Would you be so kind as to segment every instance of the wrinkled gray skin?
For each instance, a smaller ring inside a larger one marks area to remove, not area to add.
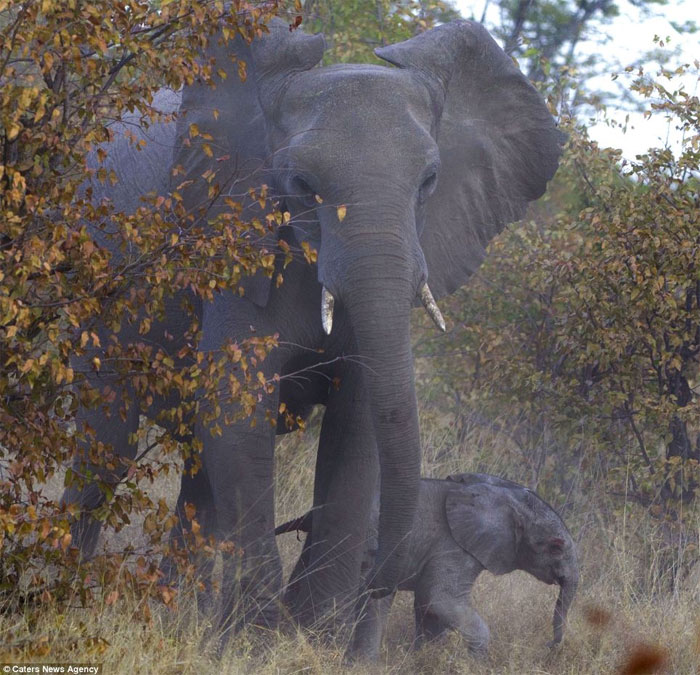
[[[468,473],[450,476],[445,480],[422,479],[414,528],[409,540],[409,561],[405,579],[400,582],[398,589],[413,592],[417,643],[436,638],[448,630],[457,630],[475,653],[486,653],[489,640],[489,628],[471,605],[471,590],[479,574],[485,569],[498,576],[522,569],[547,584],[558,584],[560,588],[553,619],[554,637],[549,646],[557,645],[562,639],[567,613],[578,587],[579,571],[575,545],[563,521],[555,511],[532,491],[516,483],[492,475]],[[364,608],[356,628],[349,656],[378,659],[383,632],[393,599],[392,594],[382,599],[370,599]],[[378,508],[377,503],[371,520],[364,566],[368,571],[373,567],[376,543]],[[276,533],[308,529],[310,519],[308,515],[277,527]]]
[[[219,438],[194,423],[192,432],[203,443],[203,472],[183,475],[178,510],[193,502],[204,531],[234,542],[243,554],[225,561],[222,616],[270,626],[277,622],[282,569],[274,537],[273,456],[276,430],[264,421],[266,411],[276,415],[280,403],[303,418],[316,403],[325,405],[315,477],[314,504],[325,506],[313,523],[286,595],[292,614],[309,625],[331,610],[351,611],[360,582],[360,568],[375,483],[380,480],[381,506],[377,563],[367,582],[377,597],[395,590],[409,562],[405,540],[413,522],[419,486],[420,450],[409,321],[419,290],[427,279],[437,300],[463,285],[483,260],[488,242],[542,193],[555,172],[563,141],[541,97],[479,24],[461,21],[443,25],[405,42],[377,49],[378,56],[398,67],[351,64],[317,68],[325,47],[322,36],[308,36],[278,20],[270,25],[270,34],[252,44],[213,47],[208,54],[230,75],[216,90],[196,84],[183,89],[179,123],[140,132],[150,141],[145,151],[136,154],[120,136],[109,149],[109,161],[124,181],[108,193],[118,206],[132,207],[141,193],[171,187],[169,168],[179,165],[194,183],[182,190],[186,205],[194,209],[207,202],[204,181],[196,179],[213,166],[232,195],[245,194],[246,187],[266,182],[292,216],[291,224],[270,232],[260,243],[275,252],[282,238],[297,252],[305,241],[318,251],[318,265],[307,265],[299,255],[283,270],[282,286],[260,275],[246,281],[244,298],[222,293],[202,309],[202,350],[218,349],[227,339],[278,333],[281,345],[261,366],[267,377],[305,369],[303,378],[287,379],[257,407],[255,429],[248,420],[226,428]],[[100,437],[130,458],[136,451],[126,440],[139,421],[135,410],[124,425],[117,415],[105,420],[98,411],[84,413]],[[180,142],[192,122],[213,137],[214,159]],[[86,515],[73,534],[85,553],[94,551],[99,526]],[[336,298],[332,333],[324,334],[320,310],[322,284]],[[163,341],[165,327],[180,340],[175,300],[172,311],[146,338]],[[99,490],[69,491],[64,498],[90,509],[100,502]],[[234,51],[248,63],[248,80],[242,84],[228,60],[227,49]],[[337,205],[347,206],[345,219],[338,218]],[[219,199],[212,212],[226,207]]]

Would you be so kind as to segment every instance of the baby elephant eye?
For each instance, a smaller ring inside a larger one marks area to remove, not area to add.
[[[422,203],[433,193],[437,183],[437,172],[432,172],[423,182],[419,190],[418,201]]]

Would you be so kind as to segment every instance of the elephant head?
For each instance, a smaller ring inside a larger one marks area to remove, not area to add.
[[[447,477],[449,481],[460,483],[446,497],[446,515],[449,527],[456,542],[479,561],[488,570],[497,576],[519,569],[528,572],[544,583],[560,585],[560,589],[554,610],[553,625],[554,638],[549,645],[558,644],[562,638],[568,611],[577,590],[579,579],[579,569],[575,545],[567,528],[557,513],[536,494],[520,485],[507,480],[485,474],[460,474]]]
[[[539,94],[481,25],[463,20],[444,25],[409,40],[376,50],[378,56],[396,67],[347,64],[317,68],[325,46],[322,36],[310,36],[274,19],[267,34],[240,52],[248,64],[248,81],[243,85],[234,74],[223,86],[240,88],[240,100],[220,107],[229,125],[222,127],[201,104],[208,94],[188,88],[192,106],[204,111],[214,135],[227,127],[229,138],[222,138],[224,161],[241,163],[257,158],[291,218],[283,236],[297,246],[308,245],[317,250],[319,325],[334,341],[348,337],[363,360],[381,471],[379,549],[372,588],[392,590],[401,576],[418,493],[420,450],[409,320],[411,307],[422,302],[436,322],[445,327],[434,300],[462,286],[482,261],[488,241],[508,223],[522,217],[528,203],[542,195],[557,166],[563,139]],[[251,300],[264,307],[271,279],[257,277],[251,285]],[[186,164],[191,148],[184,147],[179,160]]]

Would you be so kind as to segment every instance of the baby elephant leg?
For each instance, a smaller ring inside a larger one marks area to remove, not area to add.
[[[483,620],[469,604],[469,594],[449,596],[443,593],[430,593],[424,594],[416,591],[414,606],[416,625],[416,646],[420,646],[425,640],[435,640],[449,630],[455,630],[462,635],[471,651],[479,655],[485,655],[488,648],[489,636],[489,629]]]

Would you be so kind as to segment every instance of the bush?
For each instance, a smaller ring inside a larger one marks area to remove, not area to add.
[[[621,160],[619,151],[599,147],[581,127],[571,126],[569,146],[549,195],[534,219],[511,227],[496,240],[476,280],[447,301],[453,326],[445,342],[421,336],[418,351],[435,365],[434,381],[453,392],[457,425],[479,418],[482,424],[499,426],[527,465],[519,478],[538,488],[566,495],[573,488],[602,483],[620,504],[634,499],[667,525],[674,541],[683,535],[682,520],[693,521],[692,503],[700,486],[700,415],[696,387],[700,349],[700,232],[698,187],[700,102],[681,88],[673,92],[640,73],[631,88],[651,101],[649,115],[668,115],[685,134],[678,155],[666,148],[652,149],[632,162]]]
[[[178,193],[149,196],[135,213],[118,212],[108,200],[95,199],[92,186],[117,182],[117,175],[104,164],[113,121],[129,113],[146,126],[171,120],[152,105],[155,92],[164,85],[175,90],[199,77],[211,83],[212,65],[199,57],[210,39],[254,38],[264,27],[270,8],[237,1],[234,12],[223,15],[224,2],[115,0],[26,2],[11,0],[0,8],[0,349],[0,561],[0,603],[7,610],[21,603],[66,599],[76,580],[68,514],[45,486],[61,481],[80,440],[93,432],[76,426],[74,418],[78,405],[106,407],[114,402],[115,390],[109,385],[99,388],[86,376],[97,371],[127,381],[146,405],[155,397],[176,393],[181,402],[166,413],[181,426],[195,406],[194,391],[214,398],[223,392],[239,403],[242,415],[251,412],[260,391],[270,387],[255,369],[275,340],[263,337],[225,349],[223,354],[201,354],[196,349],[198,327],[194,313],[187,343],[177,362],[145,340],[123,345],[115,337],[122,322],[134,322],[144,334],[174,295],[208,299],[223,289],[237,291],[241,277],[260,269],[271,275],[274,255],[254,244],[276,221],[243,223],[238,205],[205,227],[182,207]],[[95,516],[118,529],[138,512],[150,511],[143,524],[153,540],[169,524],[163,502],[155,504],[141,486],[170,467],[174,450],[196,457],[196,450],[159,431],[142,454],[159,445],[162,457],[130,466],[120,485],[100,482],[108,500]],[[128,548],[101,568],[81,567],[78,587],[83,603],[89,599],[88,590],[116,577],[153,586],[158,577],[152,563],[139,556],[136,564],[123,569],[120,564],[135,551]],[[115,468],[110,448],[98,447],[95,458],[108,472]],[[223,363],[232,358],[239,364],[238,377],[224,377]],[[211,195],[218,191],[216,176],[208,176]],[[134,401],[116,401],[121,415]],[[135,151],[143,150],[144,140],[133,136]],[[153,430],[153,420],[147,420],[140,435]],[[85,478],[67,472],[65,483]],[[235,67],[244,78],[245,63]]]

